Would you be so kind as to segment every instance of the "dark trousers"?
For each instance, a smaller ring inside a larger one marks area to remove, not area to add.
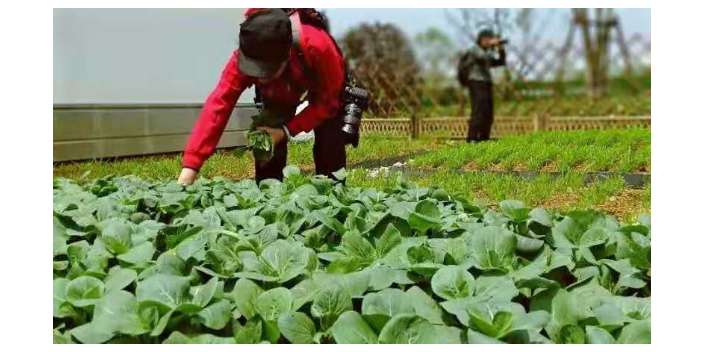
[[[342,119],[335,117],[325,122],[314,130],[315,137],[313,149],[313,155],[315,166],[315,172],[319,175],[324,175],[334,179],[332,173],[346,167],[346,153],[342,129]],[[287,163],[287,158],[288,146],[286,142],[282,142],[275,147],[273,158],[265,163],[255,162],[255,178],[257,183],[265,179],[271,178],[283,180],[283,169]]]
[[[468,128],[467,142],[489,140],[492,126],[494,118],[493,89],[492,83],[487,81],[477,81],[471,80],[468,85],[471,103],[471,116]]]

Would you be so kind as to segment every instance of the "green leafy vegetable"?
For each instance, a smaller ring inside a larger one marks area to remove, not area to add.
[[[254,129],[247,132],[246,135],[247,146],[251,148],[253,152],[255,159],[259,162],[266,162],[270,160],[273,156],[274,152],[274,148],[273,141],[270,135],[266,132],[262,130],[258,129]]]
[[[376,189],[345,186],[325,177],[306,177],[299,168],[288,166],[283,181],[267,180],[258,184],[252,180],[202,179],[187,188],[172,182],[148,182],[132,176],[110,177],[82,184],[67,180],[55,180],[53,226],[53,342],[61,343],[541,343],[651,343],[651,229],[648,217],[635,224],[621,224],[613,217],[594,211],[561,212],[527,208],[521,201],[503,201],[494,211],[433,187],[421,187],[403,181],[393,188]]]

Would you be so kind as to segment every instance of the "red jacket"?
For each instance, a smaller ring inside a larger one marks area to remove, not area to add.
[[[288,64],[283,74],[267,84],[258,84],[266,101],[296,106],[304,92],[309,91],[307,107],[286,124],[292,136],[304,131],[308,132],[320,125],[327,119],[337,117],[340,106],[340,98],[344,80],[344,60],[329,35],[322,30],[302,23],[300,42],[306,65],[315,77],[305,77],[295,48],[291,49]],[[256,78],[245,75],[238,70],[236,49],[222,73],[219,83],[206,101],[185,148],[182,166],[199,170],[203,164],[214,152],[235,105],[243,91],[257,82]]]

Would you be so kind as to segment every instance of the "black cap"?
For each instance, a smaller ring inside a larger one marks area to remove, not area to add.
[[[480,31],[477,38],[478,41],[486,37],[495,37],[495,33],[490,29],[484,29]]]
[[[255,77],[271,77],[278,71],[284,61],[288,59],[290,50],[293,42],[291,22],[285,12],[280,9],[263,9],[252,14],[240,25],[238,65],[240,71],[247,75]]]

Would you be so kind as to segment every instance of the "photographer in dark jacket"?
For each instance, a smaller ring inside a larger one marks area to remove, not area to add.
[[[459,63],[458,76],[461,85],[469,88],[471,104],[471,115],[467,138],[467,142],[484,141],[489,139],[494,117],[493,90],[491,68],[506,65],[506,54],[503,46],[504,42],[489,29],[480,31],[475,45],[463,55]]]

